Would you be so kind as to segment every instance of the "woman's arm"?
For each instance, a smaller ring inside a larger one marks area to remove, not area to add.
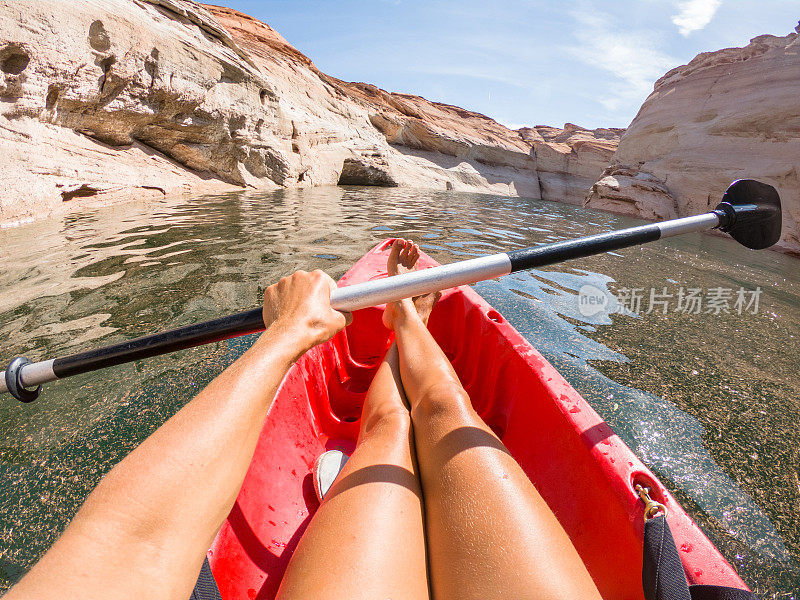
[[[264,301],[264,322],[270,325],[254,345],[200,393],[109,472],[91,494],[57,542],[7,595],[7,599],[37,598],[163,598],[188,599],[207,550],[235,500],[251,460],[267,412],[279,384],[291,364],[308,349],[328,339],[345,326],[346,316],[330,308],[330,294],[336,283],[319,270],[312,273],[298,272],[267,289]]]

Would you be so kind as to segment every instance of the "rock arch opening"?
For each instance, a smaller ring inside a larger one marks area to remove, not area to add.
[[[377,166],[353,158],[349,158],[344,160],[339,178],[337,184],[342,185],[376,186],[381,187],[398,187],[397,183],[388,171]]]

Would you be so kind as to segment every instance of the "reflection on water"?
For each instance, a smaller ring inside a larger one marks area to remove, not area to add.
[[[800,483],[797,478],[800,411],[796,336],[800,335],[800,278],[795,260],[769,252],[753,253],[725,239],[693,235],[503,278],[476,286],[581,392],[633,450],[664,480],[740,573],[765,598],[788,598],[800,585]],[[370,188],[320,188],[269,193],[245,193],[80,210],[66,217],[0,231],[0,332],[3,362],[20,353],[38,360],[255,307],[265,286],[293,270],[321,268],[337,278],[370,247],[387,236],[400,235],[420,241],[427,252],[442,262],[630,226],[632,220],[569,206],[479,195]],[[102,475],[252,343],[251,336],[48,384],[39,402],[25,406],[4,397],[0,406],[0,590],[10,585],[52,542]],[[585,284],[613,291],[625,287],[762,287],[760,309],[757,315],[626,314],[583,316],[578,310],[576,292]]]

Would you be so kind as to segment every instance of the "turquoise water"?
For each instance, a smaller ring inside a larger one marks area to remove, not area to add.
[[[668,486],[746,580],[764,598],[791,598],[800,585],[800,484],[798,480],[800,412],[797,343],[800,332],[800,274],[797,261],[772,252],[749,252],[728,239],[692,235],[478,284],[476,288],[552,362]],[[0,231],[0,361],[22,354],[34,359],[52,357],[254,307],[267,284],[294,270],[322,268],[336,278],[380,239],[397,235],[413,238],[441,262],[635,225],[633,220],[566,205],[480,195],[372,188],[318,188],[267,193],[245,193],[78,209],[67,216]],[[0,407],[0,591],[10,586],[49,546],[102,475],[247,348],[254,338],[246,337],[48,384],[38,402],[25,406],[3,396]],[[674,311],[680,288],[749,290],[762,288],[756,313],[688,314]],[[583,314],[577,293],[584,286],[621,296],[626,288],[672,294],[670,311],[634,312]]]

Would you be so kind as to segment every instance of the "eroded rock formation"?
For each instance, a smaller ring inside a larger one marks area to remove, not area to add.
[[[621,139],[611,165],[593,187],[586,201],[588,206],[648,218],[660,218],[672,215],[684,216],[703,212],[717,203],[728,185],[737,178],[755,178],[774,185],[782,197],[784,227],[780,249],[800,255],[800,175],[800,35],[794,33],[784,37],[766,35],[754,38],[748,46],[701,54],[686,65],[671,70],[656,82],[654,89]]]
[[[517,130],[524,141],[532,145],[540,180],[543,197],[575,204],[583,204],[588,190],[593,184],[597,177],[607,166],[618,145],[623,129],[607,128],[589,130],[567,122],[563,129],[546,126],[538,126]]]
[[[64,3],[57,0],[0,0],[0,141],[4,162],[0,190],[0,222],[8,223],[56,212],[80,198],[95,197],[112,199],[251,186],[256,188],[346,184],[428,187],[576,201],[601,172],[618,132],[591,132],[569,125],[563,130],[548,128],[512,131],[482,115],[415,96],[389,93],[367,84],[347,83],[326,75],[268,25],[231,9],[197,4],[188,0],[107,0],[89,3]]]

